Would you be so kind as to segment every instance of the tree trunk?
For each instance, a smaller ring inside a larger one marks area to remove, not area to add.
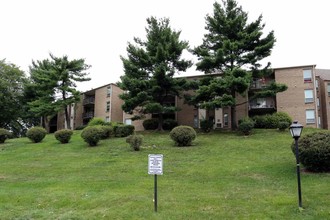
[[[157,130],[159,131],[163,131],[163,115],[161,112],[159,115],[158,121],[159,121]]]
[[[69,108],[65,107],[65,117],[67,128],[67,129],[71,129],[70,120],[68,109]]]

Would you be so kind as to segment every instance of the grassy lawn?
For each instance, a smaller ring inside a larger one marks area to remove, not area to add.
[[[144,132],[144,143],[141,151],[135,152],[130,149],[124,138],[113,138],[101,141],[97,147],[88,147],[76,132],[69,144],[63,145],[56,141],[53,135],[49,135],[39,144],[32,143],[26,138],[8,140],[0,146],[0,219],[202,219],[330,219],[330,173],[315,174],[303,172],[301,178],[304,211],[298,209],[296,168],[295,158],[290,149],[292,139],[288,131],[283,133],[273,130],[255,130],[252,136],[244,137],[229,132],[223,133],[198,134],[193,146],[180,148],[174,146],[167,133]],[[154,177],[147,174],[148,154],[164,154],[164,175],[158,177],[158,212],[154,213],[153,198]],[[310,132],[306,128],[303,133]]]

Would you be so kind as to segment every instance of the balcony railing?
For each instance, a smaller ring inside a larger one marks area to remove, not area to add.
[[[266,87],[274,81],[272,80],[254,80],[250,85],[250,89],[261,89]]]
[[[95,98],[93,97],[88,97],[90,98],[86,98],[83,100],[83,104],[86,105],[91,104],[95,104]]]
[[[93,118],[94,116],[94,112],[85,112],[87,113],[83,113],[83,117],[84,119]]]
[[[250,104],[249,106],[249,110],[254,109],[275,109],[275,106],[273,105],[266,105],[268,104],[264,105],[256,105]]]

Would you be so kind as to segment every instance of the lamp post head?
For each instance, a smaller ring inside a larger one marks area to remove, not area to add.
[[[297,122],[299,121],[294,121],[290,126],[290,132],[293,138],[295,139],[299,139],[301,135],[303,128],[303,126],[302,125]]]

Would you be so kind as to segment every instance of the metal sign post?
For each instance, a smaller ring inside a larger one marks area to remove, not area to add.
[[[148,174],[154,175],[154,209],[156,213],[157,211],[157,207],[158,203],[157,199],[158,195],[157,188],[157,175],[162,175],[163,173],[163,155],[161,154],[149,154],[148,157]]]

